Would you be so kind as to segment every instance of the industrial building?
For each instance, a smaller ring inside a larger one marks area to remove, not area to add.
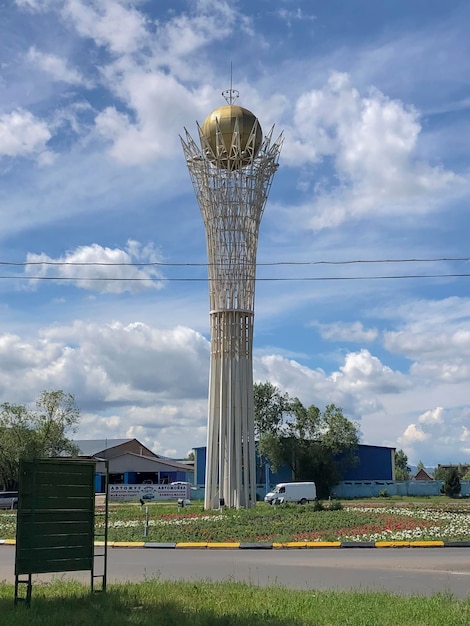
[[[178,481],[194,483],[194,471],[192,462],[177,461],[157,455],[135,438],[133,439],[78,440],[73,441],[78,447],[82,456],[93,457],[100,459],[107,459],[109,463],[109,480],[111,485],[121,484],[125,485],[142,484],[168,484]],[[97,465],[96,491],[101,493],[104,489],[104,474],[101,465]]]

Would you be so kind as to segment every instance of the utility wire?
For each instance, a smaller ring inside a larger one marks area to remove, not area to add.
[[[60,267],[64,266],[95,267],[177,267],[225,267],[231,263],[220,263],[216,264],[202,263],[131,262],[127,263],[119,262],[78,262],[56,261],[34,261],[18,262],[0,261],[0,266],[26,267],[31,266],[49,266]],[[437,257],[435,258],[416,258],[380,259],[368,260],[364,259],[333,261],[287,261],[256,263],[257,267],[302,266],[330,265],[332,266],[362,264],[425,263],[454,262],[470,262],[470,257]],[[363,276],[278,277],[255,277],[256,282],[295,282],[365,280],[383,280],[441,278],[462,278],[469,277],[470,273],[444,273],[440,274],[415,274],[393,275]],[[83,281],[98,282],[102,281],[137,282],[210,282],[218,279],[182,277],[124,277],[36,276],[22,275],[0,275],[0,280],[15,279],[35,281]]]
[[[257,266],[269,267],[270,266],[302,266],[325,265],[377,264],[400,263],[461,262],[470,261],[470,257],[443,257],[439,258],[415,258],[393,259],[382,259],[368,260],[364,259],[336,261],[291,261],[269,262],[258,262]],[[0,266],[16,266],[21,267],[41,265],[56,266],[118,266],[149,267],[153,266],[172,267],[207,267],[215,264],[190,262],[184,263],[152,262],[83,262],[61,261],[34,261],[18,262],[0,261]],[[216,264],[223,266],[228,264]]]
[[[253,278],[257,282],[279,282],[338,281],[407,279],[446,278],[459,278],[470,277],[470,273],[451,273],[449,274],[428,274],[406,275],[392,275],[340,277],[333,276],[313,277],[281,277]],[[96,281],[119,282],[210,282],[219,280],[220,279],[200,278],[178,278],[138,277],[134,278],[100,277],[90,277],[36,276],[16,275],[4,276],[0,275],[0,279],[18,279],[52,281]]]

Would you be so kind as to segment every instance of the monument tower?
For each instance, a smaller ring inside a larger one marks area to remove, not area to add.
[[[211,348],[206,459],[205,509],[218,508],[222,502],[227,506],[237,508],[254,506],[256,501],[256,480],[253,399],[253,378],[252,357],[256,260],[259,226],[283,141],[282,134],[271,144],[274,126],[264,138],[257,117],[248,110],[234,104],[239,95],[236,90],[230,89],[222,93],[228,104],[213,111],[199,128],[200,149],[185,128],[185,139],[181,139],[189,171],[205,227],[208,258]]]

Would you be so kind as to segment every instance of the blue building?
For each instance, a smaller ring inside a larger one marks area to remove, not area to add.
[[[79,449],[79,454],[83,456],[109,460],[109,481],[111,485],[136,485],[145,483],[158,485],[163,484],[169,484],[176,481],[183,481],[193,483],[194,475],[192,464],[188,464],[157,455],[143,444],[134,438],[131,439],[81,440],[73,441]],[[96,477],[96,492],[103,492],[105,482],[104,469],[98,465]]]
[[[394,454],[396,448],[359,444],[356,454],[359,462],[353,467],[348,468],[342,477],[342,481],[393,481],[395,477]],[[268,465],[257,455],[256,461],[257,471],[257,484],[265,487],[272,486],[280,482],[288,482],[293,480],[292,471],[286,466],[280,467],[277,472],[272,472]],[[195,457],[194,466],[194,484],[202,488],[205,484],[206,447],[194,448]]]
[[[380,481],[387,480],[395,480],[395,465],[394,461],[395,449],[390,447],[359,444],[357,454],[359,460],[358,464],[345,470],[342,481],[365,481],[376,480]]]

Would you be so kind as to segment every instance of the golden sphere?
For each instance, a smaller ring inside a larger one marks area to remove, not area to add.
[[[262,142],[262,130],[256,116],[249,110],[239,106],[231,104],[218,108],[208,115],[201,128],[202,134],[208,142],[211,150],[206,152],[206,157],[213,162],[217,162],[220,166],[230,170],[239,167],[243,167],[251,163],[258,152]],[[240,138],[240,154],[230,153],[236,121],[237,119]],[[222,136],[223,145],[217,145],[217,124]],[[247,145],[255,123],[256,131],[254,141]]]

